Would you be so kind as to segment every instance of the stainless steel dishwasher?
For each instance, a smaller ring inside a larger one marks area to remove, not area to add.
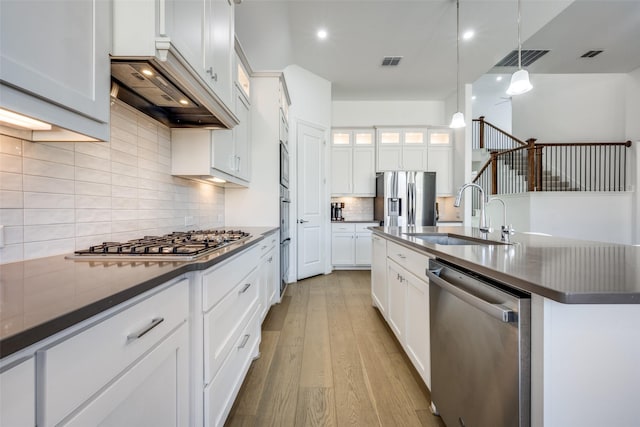
[[[448,427],[530,427],[530,296],[501,284],[440,260],[430,260],[427,275],[429,279],[431,346],[432,403]]]

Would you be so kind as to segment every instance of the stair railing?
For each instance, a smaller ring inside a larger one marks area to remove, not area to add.
[[[528,145],[527,143],[510,134],[490,123],[486,121],[484,116],[481,116],[477,119],[472,119],[472,134],[473,148],[485,148],[489,151],[501,151]]]

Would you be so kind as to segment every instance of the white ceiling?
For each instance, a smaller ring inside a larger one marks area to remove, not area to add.
[[[456,93],[456,2],[451,0],[244,0],[236,8],[236,32],[254,70],[280,70],[291,64],[296,64],[332,82],[332,96],[334,100],[442,100]],[[522,37],[524,49],[551,49],[549,53],[528,68],[533,73],[628,72],[640,67],[640,0],[522,0]],[[487,72],[510,74],[514,68],[493,68],[495,64],[517,46],[517,0],[460,0],[460,30],[474,29],[476,35],[471,41],[460,41],[461,83],[471,83]],[[384,68],[380,66],[383,56],[403,56],[398,67]],[[603,49],[604,53],[592,59],[583,59],[579,56],[590,49]],[[329,32],[329,38],[323,41],[317,39],[315,33],[321,26]]]

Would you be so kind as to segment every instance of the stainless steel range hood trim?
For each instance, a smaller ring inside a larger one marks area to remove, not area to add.
[[[160,71],[184,90],[188,96],[192,98],[209,111],[219,120],[222,125],[229,129],[234,127],[239,124],[239,120],[230,108],[224,104],[224,103],[202,79],[192,67],[169,42],[168,43],[156,44],[156,51],[158,55],[153,57],[127,56],[112,56],[112,60],[124,60],[134,62],[147,62]]]

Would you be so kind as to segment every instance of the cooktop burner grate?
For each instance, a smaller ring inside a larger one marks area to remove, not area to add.
[[[184,232],[174,232],[161,236],[149,236],[124,242],[105,242],[101,244],[92,246],[87,249],[75,251],[75,258],[116,258],[133,257],[138,258],[157,257],[165,259],[171,258],[189,260],[208,254],[213,251],[237,242],[243,241],[251,237],[250,233],[239,230],[193,230]]]

